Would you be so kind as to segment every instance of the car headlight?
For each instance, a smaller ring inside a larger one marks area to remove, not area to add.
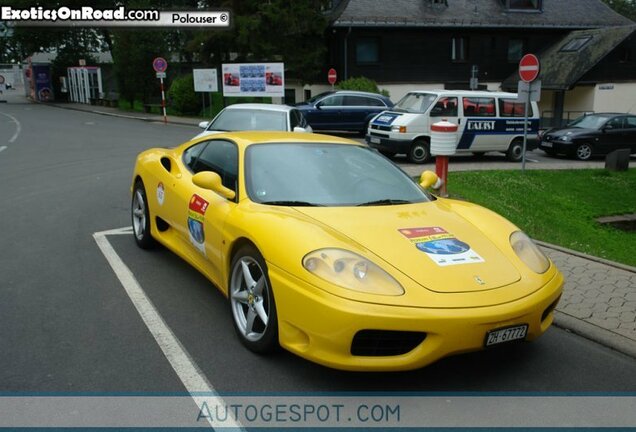
[[[550,265],[548,258],[545,255],[526,234],[520,231],[515,231],[510,237],[510,244],[517,255],[530,269],[537,273],[545,273],[548,269]]]
[[[564,142],[568,142],[571,141],[571,136],[569,135],[565,135],[561,137],[560,136],[559,140]]]
[[[314,251],[306,255],[302,261],[303,267],[313,274],[340,287],[355,291],[373,294],[398,296],[404,294],[404,289],[395,279],[377,265],[363,257],[347,250],[332,248],[327,248]]]
[[[407,131],[407,127],[405,126],[401,126],[395,125],[391,127],[391,131],[393,132],[402,133],[406,133]]]

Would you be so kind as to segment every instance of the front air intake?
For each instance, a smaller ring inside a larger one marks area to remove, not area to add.
[[[351,354],[355,356],[394,356],[408,353],[424,341],[426,337],[426,333],[422,332],[398,331],[380,330],[361,330],[354,336],[351,347]]]

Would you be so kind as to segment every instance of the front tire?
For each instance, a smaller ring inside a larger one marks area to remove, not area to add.
[[[135,241],[140,248],[145,249],[149,249],[155,246],[155,241],[153,238],[151,233],[149,208],[146,193],[142,180],[137,180],[134,186],[131,207],[131,212],[133,232]]]
[[[581,143],[576,147],[575,154],[576,159],[583,161],[587,161],[587,160],[591,159],[593,153],[593,149],[591,145],[588,143]]]
[[[514,162],[518,162],[522,160],[523,156],[523,141],[524,140],[517,138],[512,141],[506,153],[507,160]]]
[[[421,164],[428,162],[431,158],[430,145],[427,141],[422,139],[418,139],[413,142],[409,151],[408,156],[409,161],[414,163]]]
[[[277,314],[275,302],[268,275],[267,267],[263,258],[257,249],[252,246],[242,246],[232,260],[229,287],[229,297],[234,328],[242,344],[252,351],[258,353],[269,353],[279,348]]]

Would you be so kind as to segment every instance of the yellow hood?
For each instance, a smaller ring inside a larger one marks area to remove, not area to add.
[[[439,200],[432,202],[418,204],[348,208],[297,207],[296,210],[338,231],[372,252],[380,259],[375,262],[384,267],[391,265],[423,287],[438,293],[469,293],[496,289],[519,281],[521,276],[518,270],[505,255],[513,250],[502,252],[476,225],[483,221],[475,220],[470,222],[452,210],[451,206]]]

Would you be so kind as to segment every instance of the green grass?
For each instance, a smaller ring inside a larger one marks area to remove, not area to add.
[[[636,266],[636,232],[627,232],[601,225],[595,219],[602,216],[636,213],[636,169],[625,172],[610,172],[602,169],[586,170],[517,171],[449,172],[448,191],[452,198],[464,199],[485,206],[504,216],[521,228],[533,238],[607,259]]]

